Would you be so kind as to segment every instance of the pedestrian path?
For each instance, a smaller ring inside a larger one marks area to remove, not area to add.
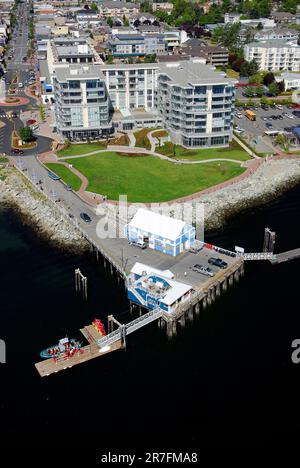
[[[135,147],[136,141],[136,139],[133,132],[128,132],[128,135],[127,133],[129,140],[129,147],[131,148]]]
[[[101,150],[97,150],[87,153],[79,155],[58,157],[60,161],[75,159],[87,157],[94,155],[111,151],[122,153],[141,154],[145,154],[150,156],[154,156],[159,158],[170,162],[174,164],[184,164],[189,165],[198,164],[202,164],[214,162],[231,162],[239,165],[243,167],[247,161],[243,161],[227,158],[210,158],[202,160],[192,160],[171,158],[165,155],[140,147],[136,147],[132,148],[127,146],[108,145],[106,149]]]

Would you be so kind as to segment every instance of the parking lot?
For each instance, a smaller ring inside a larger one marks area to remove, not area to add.
[[[234,120],[234,124],[244,131],[238,133],[244,138],[248,137],[256,150],[258,145],[261,147],[258,151],[267,152],[272,148],[265,143],[265,149],[262,148],[264,142],[272,144],[275,137],[269,137],[265,135],[265,131],[278,131],[287,133],[291,132],[292,128],[300,126],[300,117],[294,114],[297,113],[297,109],[294,109],[290,106],[282,105],[282,109],[269,106],[267,110],[265,110],[259,107],[250,108],[256,115],[256,120],[254,121],[249,120],[245,115],[245,109],[236,109]],[[237,117],[239,113],[243,117]],[[277,118],[273,118],[274,115]]]

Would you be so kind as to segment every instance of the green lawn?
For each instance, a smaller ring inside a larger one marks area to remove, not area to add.
[[[52,171],[63,179],[67,185],[70,185],[74,191],[78,191],[81,185],[81,180],[65,166],[61,164],[51,163],[45,165]]]
[[[243,149],[233,140],[228,148],[218,148],[198,149],[190,150],[177,145],[175,149],[175,159],[182,159],[201,160],[219,158],[227,158],[236,160],[245,161],[251,159],[248,153]],[[161,148],[157,147],[155,151],[170,157],[174,157],[174,145],[170,142],[166,142]]]
[[[114,200],[118,199],[119,194],[127,194],[129,202],[156,202],[167,201],[193,193],[227,180],[242,173],[245,169],[234,163],[211,163],[195,165],[184,165],[176,164],[151,156],[127,156],[113,152],[107,152],[96,155],[65,161],[70,163],[90,180],[88,190],[105,195]],[[74,176],[66,167],[67,172],[62,176],[60,167],[57,171],[70,186]],[[48,164],[55,171],[55,164]]]
[[[0,163],[7,163],[9,161],[8,158],[4,157],[0,157]]]
[[[106,147],[106,142],[102,142],[104,143],[89,143],[75,144],[71,144],[67,149],[63,149],[57,152],[57,155],[61,157],[64,156],[69,156],[85,154],[91,152],[98,150],[105,149]]]

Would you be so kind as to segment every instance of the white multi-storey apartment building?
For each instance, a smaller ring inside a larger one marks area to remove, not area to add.
[[[244,49],[245,55],[245,59],[249,61],[255,60],[260,70],[277,71],[285,70],[290,71],[300,71],[300,47],[297,43],[277,40],[271,40],[269,41],[255,42],[245,45]]]
[[[227,146],[232,137],[232,111],[235,92],[234,81],[229,80],[206,65],[193,60],[188,62],[173,64],[168,64],[160,69],[158,73],[156,100],[156,107],[162,118],[163,124],[170,134],[172,141],[186,147],[204,147]]]
[[[80,139],[105,136],[113,132],[115,127],[124,130],[131,130],[136,126],[155,126],[162,123],[169,132],[173,142],[188,147],[196,147],[227,146],[232,137],[232,114],[234,95],[234,81],[228,79],[213,69],[195,59],[191,61],[166,63],[101,65],[70,65],[66,64],[55,67],[54,78],[55,109],[57,130],[67,139]]]
[[[54,80],[55,111],[56,125],[61,135],[65,138],[82,140],[88,138],[100,138],[113,133],[109,100],[104,80],[100,65],[79,65],[73,65],[56,67],[55,71]]]

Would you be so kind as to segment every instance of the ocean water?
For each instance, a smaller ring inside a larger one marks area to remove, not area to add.
[[[178,336],[169,342],[164,332],[154,323],[128,337],[127,351],[119,351],[42,379],[33,366],[39,359],[40,350],[55,343],[64,335],[80,338],[79,329],[97,316],[105,322],[107,314],[114,314],[121,322],[131,319],[125,291],[91,255],[67,254],[35,236],[34,230],[23,225],[17,214],[6,208],[1,208],[0,215],[0,336],[7,343],[7,364],[0,364],[0,408],[1,436],[11,443],[62,446],[67,444],[79,450],[92,446],[98,453],[106,447],[144,448],[157,450],[161,447],[202,449],[229,447],[261,447],[294,444],[299,426],[299,380],[300,366],[291,362],[291,342],[300,336],[299,287],[299,260],[276,266],[263,262],[247,262],[243,279],[183,329],[178,326]],[[299,186],[271,204],[240,215],[229,221],[223,229],[209,234],[205,240],[230,249],[236,245],[243,246],[246,251],[260,251],[262,246],[264,228],[268,226],[277,232],[276,250],[280,251],[300,247],[300,190]],[[78,266],[88,278],[88,302],[83,304],[74,289],[74,270]]]

